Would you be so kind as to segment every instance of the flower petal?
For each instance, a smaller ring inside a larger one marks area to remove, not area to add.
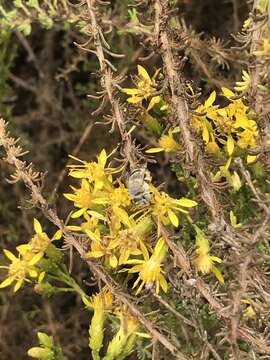
[[[22,278],[21,280],[17,281],[17,282],[14,287],[13,291],[14,293],[18,291],[21,287],[23,285],[24,281]]]
[[[1,283],[0,284],[0,288],[4,288],[10,285],[14,280],[14,279],[13,277],[9,277],[7,278]]]
[[[145,80],[150,83],[152,83],[151,79],[148,73],[144,67],[140,65],[137,66],[138,72],[138,74]]]
[[[160,96],[154,96],[151,100],[147,108],[147,111],[151,110],[155,105],[156,104],[158,104],[161,100]]]
[[[158,148],[151,148],[145,151],[147,153],[151,154],[152,153],[156,153],[164,151],[164,149],[160,147],[156,147]]]
[[[212,267],[212,271],[216,277],[218,281],[222,284],[224,284],[225,281],[224,280],[223,276],[221,272],[218,268],[213,265]]]
[[[204,107],[207,108],[211,106],[214,102],[216,98],[216,91],[213,91],[205,102]]]
[[[168,216],[170,220],[173,225],[173,226],[178,227],[179,225],[179,220],[175,213],[171,210],[169,208],[168,212]]]
[[[37,234],[41,234],[43,231],[42,232],[42,227],[39,221],[35,218],[34,219],[34,229]]]
[[[177,204],[184,207],[193,207],[197,206],[198,203],[196,201],[186,198],[182,198],[178,200],[177,199]]]
[[[230,157],[233,153],[234,149],[234,140],[230,134],[227,139],[227,144],[226,142],[227,147],[227,151]]]
[[[3,251],[5,255],[9,260],[13,262],[14,261],[17,259],[15,255],[8,250],[6,249],[3,250]]]

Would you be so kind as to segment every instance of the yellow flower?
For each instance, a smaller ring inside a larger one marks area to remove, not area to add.
[[[151,185],[151,191],[153,192],[152,203],[152,214],[156,216],[158,220],[162,222],[164,225],[168,225],[170,222],[173,226],[178,227],[179,223],[178,217],[176,214],[177,212],[181,212],[188,215],[188,211],[182,208],[190,208],[196,206],[198,202],[185,198],[177,199],[171,198],[168,194],[164,192],[160,192],[155,188]]]
[[[98,204],[106,204],[107,200],[105,196],[101,197],[98,196],[104,194],[102,193],[94,192],[94,190],[86,179],[82,179],[80,188],[74,188],[72,185],[71,187],[74,192],[74,194],[64,194],[64,197],[74,202],[74,206],[79,208],[81,209],[77,211],[72,214],[72,218],[76,218],[79,217],[84,214],[87,210],[92,208],[96,206]]]
[[[156,293],[159,293],[160,286],[164,292],[167,292],[168,288],[167,282],[165,278],[162,274],[162,263],[164,260],[167,253],[168,248],[166,243],[164,239],[160,238],[155,246],[153,253],[150,258],[147,248],[141,241],[140,245],[144,260],[136,259],[131,259],[126,262],[128,264],[137,264],[127,271],[130,273],[134,273],[138,272],[139,276],[133,286],[134,289],[139,283],[141,281],[140,285],[136,292],[136,295],[140,293],[144,285],[151,286],[155,283],[156,285]]]
[[[157,83],[156,85],[155,79],[159,71],[159,70],[155,73],[152,79],[150,77],[145,68],[140,65],[137,66],[138,72],[138,76],[136,80],[135,79],[135,84],[137,88],[123,88],[122,91],[128,95],[132,95],[126,100],[130,103],[135,104],[141,103],[139,104],[141,105],[143,99],[151,98],[147,110],[148,111],[153,108],[155,104],[159,103],[161,100],[161,96],[155,96],[156,89]]]
[[[207,274],[211,272],[213,272],[216,277],[220,283],[224,284],[224,279],[220,271],[214,264],[215,262],[220,263],[223,261],[218,257],[209,255],[210,249],[209,242],[207,238],[206,238],[201,230],[195,225],[194,226],[194,227],[196,231],[196,244],[197,248],[196,250],[197,256],[195,262],[195,263],[197,270],[203,274]]]
[[[270,44],[269,39],[264,39],[263,42],[263,49],[261,50],[255,51],[252,53],[256,56],[264,56],[270,54]]]
[[[66,227],[68,229],[72,231],[82,231],[86,233],[87,230],[94,231],[97,227],[99,223],[99,219],[100,220],[106,221],[106,218],[100,214],[96,212],[92,211],[88,211],[84,213],[83,216],[86,221],[81,223],[81,225],[79,226],[70,225]]]
[[[69,175],[75,178],[84,179],[88,180],[90,184],[94,183],[94,191],[99,190],[105,187],[111,188],[111,179],[110,175],[119,172],[122,168],[105,168],[107,161],[109,156],[110,157],[114,151],[110,154],[108,156],[104,148],[97,157],[98,161],[96,162],[89,162],[83,161],[73,156],[69,156],[82,164],[78,165],[67,165],[71,170],[69,171]]]
[[[28,276],[35,278],[38,276],[38,273],[34,266],[40,259],[40,256],[35,256],[28,262],[23,258],[18,258],[8,250],[4,250],[4,253],[11,262],[10,266],[2,266],[0,267],[8,269],[8,276],[0,285],[0,289],[8,286],[14,282],[16,282],[14,288],[14,292],[18,291],[26,280]]]
[[[146,216],[137,222],[133,221],[127,229],[122,230],[118,231],[115,235],[110,236],[110,241],[108,246],[108,250],[112,250],[117,251],[118,257],[118,264],[120,265],[126,263],[130,256],[132,255],[136,256],[141,254],[142,252],[140,248],[140,242],[144,240],[151,232],[153,224],[150,216]]]
[[[174,140],[173,135],[174,133],[179,132],[179,129],[177,128],[168,132],[168,135],[163,135],[159,140],[159,145],[160,147],[155,148],[151,148],[146,151],[146,153],[156,153],[164,151],[165,152],[170,153],[174,153],[179,151],[180,149],[180,145]]]
[[[248,147],[253,148],[257,145],[257,141],[258,133],[257,126],[255,129],[255,127],[252,129],[245,129],[244,131],[237,133],[238,137],[238,139],[237,143],[239,147],[243,149],[248,148]]]
[[[48,236],[43,230],[41,225],[39,221],[38,220],[34,218],[34,226],[35,234],[29,242],[30,243],[20,245],[16,247],[16,248],[21,256],[22,255],[25,260],[30,261],[31,258],[35,256],[37,257],[39,256],[41,260],[52,241],[60,239],[62,235],[62,231],[57,231],[51,239]]]
[[[248,72],[244,70],[242,70],[242,79],[243,81],[236,82],[236,86],[234,88],[235,90],[240,92],[247,91],[250,83],[250,76]]]
[[[128,191],[126,187],[121,183],[119,183],[119,187],[113,189],[110,194],[108,202],[113,206],[119,207],[123,206],[124,207],[128,207],[131,203],[131,199]]]
[[[87,235],[89,236],[92,241],[91,244],[91,249],[87,254],[88,257],[98,258],[105,257],[106,263],[106,264],[112,268],[116,268],[118,264],[118,260],[115,254],[115,253],[114,249],[109,248],[105,237],[103,240],[100,236],[98,229],[96,229],[95,232],[89,231],[91,230],[86,230]]]

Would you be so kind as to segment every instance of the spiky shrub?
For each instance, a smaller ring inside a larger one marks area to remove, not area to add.
[[[268,194],[269,146],[269,42],[268,17],[270,6],[266,0],[255,0],[241,31],[234,37],[244,45],[237,50],[223,47],[222,42],[216,39],[207,40],[186,26],[176,13],[177,1],[156,0],[123,3],[119,13],[126,11],[131,19],[125,25],[108,21],[108,5],[91,0],[71,5],[66,2],[47,1],[43,3],[37,1],[15,1],[0,7],[3,18],[1,28],[4,45],[13,30],[29,36],[35,21],[48,29],[59,22],[84,34],[84,45],[77,45],[97,57],[99,85],[98,98],[102,102],[93,115],[106,116],[109,131],[118,134],[115,145],[96,152],[96,160],[83,159],[71,154],[67,167],[72,189],[62,195],[71,203],[71,211],[64,221],[42,192],[41,185],[42,175],[20,158],[25,154],[7,129],[8,124],[2,119],[0,123],[0,144],[5,154],[3,160],[15,169],[11,182],[23,181],[30,193],[32,205],[40,210],[39,219],[33,218],[33,234],[29,241],[19,244],[14,251],[3,249],[10,263],[1,267],[8,271],[0,286],[4,289],[12,284],[14,293],[30,283],[36,293],[46,296],[75,292],[89,313],[89,347],[94,360],[126,359],[132,352],[137,358],[218,359],[243,359],[252,354],[253,358],[266,358],[270,353],[268,336],[269,296],[269,247],[267,241],[270,215]],[[136,37],[146,44],[159,63],[158,69],[140,63],[131,71],[133,84],[128,87],[121,85],[125,78],[117,73],[117,45],[112,35],[109,44],[105,38],[112,25],[118,26],[118,36],[135,41]],[[98,291],[88,290],[67,265],[68,249],[74,249],[98,282]],[[50,335],[38,332],[39,346],[30,348],[27,355],[40,359],[65,359],[63,352]],[[233,86],[225,79],[214,77],[218,70],[228,72],[234,60],[243,65],[242,79]],[[183,70],[187,56],[196,72],[201,70],[206,81],[201,95],[197,82],[186,79]],[[164,163],[171,164],[169,172],[176,175],[173,179],[167,172],[161,181],[157,175]],[[52,224],[51,233],[44,230],[42,223],[46,218]],[[85,141],[87,126],[80,141]],[[179,188],[181,195],[175,196]]]

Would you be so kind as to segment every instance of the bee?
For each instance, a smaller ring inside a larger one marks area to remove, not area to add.
[[[129,175],[127,182],[127,187],[130,195],[134,204],[144,206],[142,205],[146,205],[150,202],[151,198],[151,195],[149,189],[149,185],[151,182],[151,175],[148,169],[146,164],[141,167],[133,169]]]

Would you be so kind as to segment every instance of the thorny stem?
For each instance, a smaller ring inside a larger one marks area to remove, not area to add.
[[[115,84],[113,84],[113,74],[108,61],[105,57],[103,48],[104,38],[101,38],[101,28],[100,30],[96,19],[95,10],[96,0],[87,0],[87,5],[92,29],[92,33],[94,40],[94,44],[96,49],[95,53],[98,59],[100,67],[100,72],[102,77],[101,82],[111,106],[114,119],[113,118],[113,122],[116,122],[118,127],[119,132],[123,141],[123,149],[124,153],[130,164],[132,169],[135,165],[135,157],[134,146],[132,142],[131,134],[126,131],[125,124],[125,120],[119,102],[115,97],[113,93],[114,92]],[[104,45],[108,47],[107,43]]]
[[[253,63],[249,66],[250,77],[250,81],[249,94],[251,98],[253,98],[254,109],[258,117],[262,112],[262,96],[258,90],[258,86],[260,82],[260,73],[262,69],[260,62],[260,58],[253,55],[254,51],[259,50],[261,46],[261,42],[263,35],[263,23],[260,19],[253,24],[254,29],[251,34],[250,55],[251,59],[253,59]],[[254,0],[253,5],[253,12],[255,12],[258,8],[260,4],[261,0]]]
[[[190,124],[188,105],[184,97],[184,90],[182,78],[178,69],[179,67],[171,46],[171,41],[168,29],[167,16],[168,0],[154,0],[155,14],[155,40],[157,45],[160,50],[161,55],[164,65],[164,71],[167,76],[171,93],[171,101],[177,117],[187,154],[187,161],[192,163],[193,167],[197,172],[197,176],[201,190],[202,198],[210,210],[212,217],[217,229],[224,226],[226,222],[223,215],[221,206],[218,201],[215,193],[213,189],[213,185],[201,151],[193,136]]]
[[[182,80],[179,74],[178,63],[171,47],[170,34],[168,30],[168,21],[166,12],[168,8],[168,0],[154,0],[155,14],[155,31],[156,43],[160,51],[164,66],[165,74],[167,75],[171,92],[171,99],[173,107],[177,116],[188,159],[193,164],[193,168],[197,170],[197,177],[200,184],[202,197],[204,201],[209,208],[211,212],[214,222],[218,219],[220,224],[226,224],[220,205],[214,192],[207,167],[203,158],[201,151],[196,143],[191,130],[189,120],[188,107],[187,103],[183,97],[184,93]],[[240,283],[244,282],[243,286],[241,285],[239,291],[234,292],[233,297],[233,316],[225,315],[223,306],[218,303],[203,284],[201,280],[196,280],[196,289],[208,300],[210,305],[218,310],[227,326],[231,329],[232,344],[236,344],[236,337],[248,338],[248,334],[239,326],[240,302],[247,286],[246,275],[250,260],[248,256],[240,266],[240,270],[238,279]],[[264,343],[259,346],[263,346],[266,353],[270,353],[269,347]],[[258,343],[254,338],[251,344],[257,347]]]

